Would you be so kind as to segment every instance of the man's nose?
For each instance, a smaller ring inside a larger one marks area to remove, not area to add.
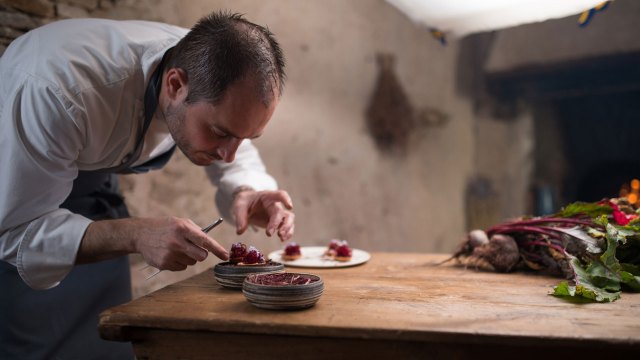
[[[243,139],[232,138],[227,141],[221,146],[217,150],[218,154],[222,160],[228,163],[232,162],[235,158],[235,154]]]

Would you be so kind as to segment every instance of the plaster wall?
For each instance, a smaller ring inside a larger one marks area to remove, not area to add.
[[[245,14],[251,21],[268,26],[277,36],[286,54],[288,80],[283,98],[264,135],[256,143],[269,170],[293,197],[296,215],[296,241],[302,245],[323,245],[333,238],[348,239],[352,246],[370,251],[452,252],[465,234],[465,184],[473,169],[474,151],[471,104],[456,90],[459,47],[455,40],[444,46],[383,0],[272,0],[268,1],[250,0],[224,1],[216,0],[35,0],[29,3],[18,0],[0,0],[0,13],[17,31],[2,33],[0,53],[14,36],[47,22],[63,18],[85,17],[154,20],[190,27],[202,16],[216,9],[224,9]],[[213,200],[215,192],[201,168],[194,166],[178,152],[165,169],[147,174],[121,177],[122,185],[132,216],[175,216],[189,218],[203,226],[219,216]],[[411,134],[408,150],[404,155],[385,154],[378,150],[365,125],[365,113],[374,90],[379,70],[375,58],[381,52],[395,56],[395,73],[414,109],[434,108],[448,117],[448,122],[438,126],[421,126]],[[211,267],[218,260],[213,257],[183,272],[163,272],[147,281],[143,279],[155,269],[143,269],[144,263],[139,256],[131,256],[134,294],[138,296]],[[225,223],[210,234],[227,248],[236,240],[255,245],[267,253],[283,246],[277,239],[266,237],[261,230],[237,236],[231,223]]]
[[[485,70],[490,73],[498,73],[558,64],[599,57],[626,54],[640,51],[640,37],[637,32],[637,23],[640,12],[640,2],[633,0],[616,0],[605,10],[595,15],[587,26],[583,28],[577,25],[577,16],[573,16],[520,26],[497,31],[492,50],[486,64]]]
[[[141,16],[189,27],[203,14],[222,8],[245,14],[251,21],[268,26],[277,36],[287,57],[288,80],[282,100],[263,136],[255,141],[269,170],[293,197],[296,215],[296,241],[302,245],[324,245],[332,238],[347,239],[355,247],[371,251],[451,252],[457,245],[465,233],[464,190],[466,180],[472,170],[473,137],[471,107],[455,90],[457,44],[442,46],[383,0],[273,1],[228,1],[193,0],[182,2],[160,1],[122,2],[106,16],[120,18]],[[396,73],[412,104],[417,108],[428,106],[436,108],[450,117],[444,126],[421,128],[412,135],[410,148],[406,156],[380,154],[366,130],[364,114],[378,74],[375,58],[377,52],[393,53],[396,58]],[[141,176],[126,176],[121,179],[133,215],[171,215],[191,218],[202,226],[219,215],[213,203],[214,190],[202,172],[179,153],[164,170]],[[277,239],[266,237],[262,231],[236,236],[233,227],[228,223],[211,233],[225,248],[238,240],[253,244],[267,252],[278,249],[282,246]],[[144,284],[147,289],[190,274],[166,272]],[[213,258],[193,269],[198,272],[215,263]]]
[[[77,17],[157,20],[190,28],[202,15],[219,8],[244,13],[251,21],[268,26],[276,35],[285,51],[289,78],[282,101],[263,137],[256,141],[269,170],[293,197],[296,214],[296,241],[303,245],[321,245],[335,237],[349,240],[353,246],[370,251],[451,252],[471,225],[488,225],[527,212],[527,196],[531,183],[534,150],[533,115],[525,105],[517,117],[504,122],[478,110],[477,93],[462,89],[483,71],[493,73],[596,56],[636,51],[640,47],[632,27],[640,9],[636,1],[619,0],[585,29],[578,28],[573,17],[493,32],[486,59],[465,53],[463,43],[452,38],[445,47],[383,0],[267,0],[182,0],[0,0],[0,54],[13,38],[30,29],[55,19]],[[146,175],[121,177],[123,190],[133,216],[176,216],[189,218],[204,226],[219,216],[213,201],[215,191],[201,170],[178,152],[166,168]],[[378,72],[374,55],[379,52],[390,53],[396,57],[395,73],[416,110],[429,106],[449,116],[445,125],[423,127],[413,132],[406,156],[383,155],[376,148],[365,126],[365,114]],[[141,270],[143,263],[139,257],[131,256],[135,297],[205,270],[217,262],[213,257],[183,272],[165,272],[147,281],[143,279],[152,269]],[[255,245],[268,253],[283,246],[275,239],[267,238],[261,230],[237,236],[232,225],[227,222],[210,234],[225,247],[238,240]],[[477,178],[487,179],[495,190],[483,199],[466,194],[468,183]]]

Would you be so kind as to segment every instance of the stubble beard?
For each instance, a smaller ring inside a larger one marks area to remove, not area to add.
[[[170,133],[173,138],[176,145],[187,158],[193,163],[197,165],[203,165],[194,158],[193,153],[193,149],[186,137],[184,131],[184,126],[186,118],[186,111],[184,103],[182,103],[178,106],[173,106],[170,104],[167,105],[163,113],[164,118]]]

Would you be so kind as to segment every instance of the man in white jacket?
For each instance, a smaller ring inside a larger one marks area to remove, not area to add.
[[[267,235],[277,234],[283,241],[292,238],[294,227],[291,199],[266,172],[258,153],[249,140],[261,136],[277,105],[285,79],[283,54],[270,31],[235,14],[215,13],[200,20],[191,30],[154,22],[87,19],[58,21],[34,30],[13,41],[0,59],[0,240],[0,358],[132,358],[131,345],[100,340],[96,329],[98,312],[131,298],[127,254],[139,252],[152,267],[177,271],[204,260],[210,252],[225,261],[229,253],[190,220],[175,217],[130,218],[118,188],[116,173],[141,173],[164,166],[176,146],[196,165],[204,166],[212,182],[219,188],[215,199],[220,211],[234,221],[239,234],[250,225],[265,227]]]

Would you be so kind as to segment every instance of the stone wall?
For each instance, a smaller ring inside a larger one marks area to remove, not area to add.
[[[68,18],[91,17],[99,17],[108,10],[113,8],[116,0],[0,0],[0,56],[11,41],[25,32],[54,20]]]

